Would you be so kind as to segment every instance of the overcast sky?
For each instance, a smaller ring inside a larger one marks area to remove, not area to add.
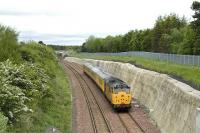
[[[193,12],[190,8],[193,0],[0,0],[0,23],[14,28],[20,32],[19,40],[41,40],[46,43],[50,44],[71,45],[81,45],[89,35],[94,35],[98,37],[104,37],[108,35],[114,35],[123,34],[129,31],[129,30],[138,29],[152,28],[156,20],[159,15],[164,15],[172,13],[176,13],[180,16],[185,16],[188,20],[192,20],[191,16]]]

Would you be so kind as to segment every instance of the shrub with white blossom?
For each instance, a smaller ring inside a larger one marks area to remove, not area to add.
[[[7,124],[8,118],[6,117],[1,113],[0,114],[0,133],[6,132],[5,131],[7,127]]]
[[[19,120],[21,115],[25,113],[28,113],[34,111],[28,106],[30,105],[34,102],[40,99],[44,96],[48,89],[47,80],[48,82],[48,77],[43,69],[36,66],[32,64],[24,63],[26,64],[16,65],[14,64],[9,60],[0,63],[0,110],[3,114],[4,116],[8,117],[10,123],[14,122],[12,121],[17,121]]]

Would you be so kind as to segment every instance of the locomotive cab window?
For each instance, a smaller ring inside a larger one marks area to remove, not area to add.
[[[130,93],[130,87],[129,87],[125,85],[116,85],[113,90],[113,92],[117,93],[123,91],[127,93]]]

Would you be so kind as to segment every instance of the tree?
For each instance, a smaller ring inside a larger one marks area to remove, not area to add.
[[[38,43],[42,45],[46,45],[47,44],[43,43],[43,41],[39,41]]]
[[[191,23],[192,26],[194,31],[199,34],[200,34],[200,2],[196,1],[194,1],[191,8],[192,8],[193,11],[195,11],[194,15],[192,16],[194,19]]]
[[[130,31],[124,35],[122,39],[122,42],[120,46],[120,49],[123,53],[125,51],[129,51],[130,46],[130,42],[133,34],[134,32],[135,31]]]
[[[200,2],[196,1],[194,1],[191,8],[192,8],[193,12],[194,10],[195,12],[193,16],[194,19],[191,23],[192,27],[196,34],[196,39],[195,39],[196,41],[194,43],[193,54],[200,54]]]
[[[192,26],[186,26],[180,29],[181,30],[176,29],[176,28],[172,30],[173,31],[169,34],[170,42],[170,50],[172,53],[179,54],[193,54],[193,44],[195,40],[195,34],[191,27]]]
[[[151,47],[152,37],[152,30],[151,29],[147,29],[143,31],[142,34],[142,39],[141,46],[142,44],[141,49],[143,51],[151,51]]]
[[[170,14],[170,15],[162,17],[163,16],[159,16],[157,20],[156,21],[155,25],[153,29],[152,47],[152,51],[157,52],[163,52],[168,53],[170,52],[168,40],[167,35],[168,34],[170,33],[172,29],[177,28],[178,30],[183,27],[187,25],[187,23],[184,17],[180,18],[175,14]]]
[[[88,52],[94,52],[95,48],[94,43],[93,45],[95,38],[94,36],[90,36],[86,41],[85,44],[85,48],[86,48]]]
[[[143,31],[134,30],[136,31],[132,32],[132,36],[130,41],[129,42],[129,49],[128,50],[140,51],[141,49],[141,39],[142,41],[141,32]]]
[[[81,51],[84,52],[88,51],[87,50],[86,46],[86,42],[84,42],[81,47]]]

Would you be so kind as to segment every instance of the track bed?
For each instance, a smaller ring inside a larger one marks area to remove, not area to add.
[[[82,66],[71,62],[62,61],[63,64],[66,71],[69,75],[71,80],[71,85],[73,94],[72,98],[73,102],[73,132],[80,133],[94,133],[92,132],[105,133],[109,132],[118,133],[160,133],[159,129],[154,126],[150,121],[145,113],[141,107],[135,107],[134,103],[132,108],[127,112],[118,112],[113,109],[101,91],[97,86],[88,76],[84,74],[82,70]]]

